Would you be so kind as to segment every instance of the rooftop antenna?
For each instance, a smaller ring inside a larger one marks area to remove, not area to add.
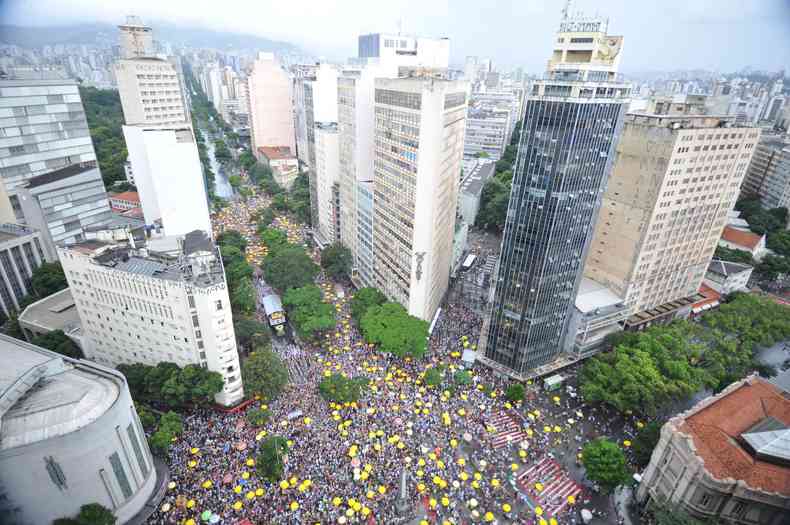
[[[400,36],[402,35],[403,23],[403,19],[402,17],[398,19],[398,35]]]

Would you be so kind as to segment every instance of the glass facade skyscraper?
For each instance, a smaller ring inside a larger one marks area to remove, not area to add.
[[[493,297],[491,312],[481,335],[481,350],[485,357],[521,377],[528,375],[530,371],[555,359],[562,350],[570,312],[583,270],[583,262],[613,158],[614,149],[627,104],[629,87],[616,79],[616,71],[623,38],[606,35],[606,22],[569,14],[566,9],[545,79],[536,82],[526,104]]]

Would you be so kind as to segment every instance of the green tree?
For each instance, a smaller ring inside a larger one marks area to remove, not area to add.
[[[173,435],[166,431],[162,430],[158,430],[152,434],[148,440],[149,446],[154,454],[162,457],[166,456],[172,442]]]
[[[291,288],[283,295],[283,304],[287,308],[289,319],[299,335],[303,337],[312,337],[323,331],[333,328],[336,323],[334,308],[329,304],[322,302],[321,289],[314,285],[308,285],[300,288]]]
[[[157,418],[155,414],[150,410],[143,405],[135,403],[135,408],[138,415],[141,423],[144,429],[149,430],[153,428],[157,425]]]
[[[233,287],[230,298],[233,311],[245,315],[249,315],[255,312],[256,306],[256,293],[250,279],[242,279]]]
[[[237,190],[240,188],[242,184],[242,180],[240,176],[236,175],[231,175],[228,179],[228,183],[229,183],[231,187]]]
[[[598,484],[605,493],[609,494],[618,486],[628,481],[630,474],[627,468],[625,456],[618,445],[605,439],[599,438],[585,445],[582,451],[582,461],[587,473],[587,477]]]
[[[311,284],[320,270],[301,246],[290,245],[274,253],[267,254],[263,263],[263,272],[266,282],[280,291],[284,291],[290,288],[298,288]]]
[[[684,510],[680,508],[661,507],[653,507],[653,515],[656,525],[703,525],[706,523],[697,520],[692,517]]]
[[[249,393],[257,393],[269,400],[275,399],[282,391],[288,383],[288,370],[280,357],[269,348],[265,346],[258,346],[242,363],[242,375],[245,388]]]
[[[755,263],[750,253],[744,250],[732,249],[721,246],[717,246],[714,254],[714,258],[725,261],[741,263],[752,265],[756,264]]]
[[[98,163],[105,187],[112,187],[115,182],[125,180],[124,166],[127,156],[127,152],[122,127],[124,120],[120,98],[117,90],[102,90],[91,87],[80,87],[79,90]]]
[[[234,329],[238,345],[243,348],[250,350],[254,345],[259,346],[268,344],[270,340],[270,330],[268,326],[255,319],[235,316],[234,323]]]
[[[270,254],[273,254],[289,245],[287,235],[280,229],[268,226],[266,226],[258,229],[258,234],[261,240],[268,249]]]
[[[242,253],[246,252],[247,242],[241,233],[235,230],[226,230],[217,236],[217,242],[223,249],[227,246],[234,246]]]
[[[335,279],[339,279],[350,274],[352,259],[352,255],[349,249],[339,243],[333,243],[325,248],[321,253],[321,265],[326,271],[329,276]]]
[[[252,426],[257,427],[261,427],[267,423],[271,416],[271,412],[269,409],[257,408],[257,407],[250,410],[246,413],[246,419]]]
[[[476,153],[474,157],[486,159],[484,158],[489,158],[490,156],[487,152],[483,151],[481,151],[477,153]]]
[[[39,298],[43,298],[66,288],[68,284],[60,262],[54,262],[50,263],[44,263],[33,271],[31,280],[33,289]]]
[[[181,434],[183,430],[183,424],[182,417],[174,411],[169,411],[161,416],[159,423],[159,429],[168,432],[173,435],[176,436]]]
[[[662,423],[658,421],[651,421],[644,426],[637,434],[634,440],[632,449],[637,463],[641,468],[646,467],[650,460],[652,453],[660,438]]]
[[[15,312],[9,316],[4,325],[4,333],[9,336],[21,340],[25,340],[25,336],[20,325],[18,321],[18,314]]]
[[[81,506],[80,511],[76,517],[76,520],[79,525],[114,525],[117,520],[113,513],[108,509],[98,503],[92,503]]]
[[[54,331],[39,335],[33,338],[31,343],[37,346],[48,349],[64,356],[77,359],[82,359],[84,355],[81,349],[61,330]]]
[[[341,374],[336,373],[324,378],[323,378],[319,385],[319,392],[325,400],[338,403],[349,403],[358,401],[368,386],[368,379],[364,377],[348,378]]]
[[[239,155],[239,162],[241,166],[245,171],[249,171],[255,164],[257,162],[254,156],[250,152],[246,150]]]
[[[259,477],[268,481],[274,483],[283,478],[284,469],[283,456],[288,452],[288,444],[285,438],[278,436],[270,436],[264,440],[261,446],[261,451],[256,460],[256,473]]]
[[[443,367],[432,367],[425,371],[424,381],[427,387],[435,387],[439,385],[443,382]]]
[[[790,230],[783,230],[774,233],[767,237],[767,247],[775,252],[779,255],[787,257],[790,257]]]
[[[310,201],[309,180],[306,172],[301,172],[297,177],[292,185],[291,189],[288,196],[288,211],[293,214],[299,222],[309,225],[311,220],[310,213]]]
[[[780,276],[790,274],[790,258],[782,256],[769,254],[765,256],[755,269],[763,278],[771,281],[775,280]]]
[[[386,296],[376,288],[370,287],[365,287],[356,291],[354,294],[350,304],[352,319],[359,324],[360,320],[370,307],[380,305],[386,302]]]
[[[361,323],[361,330],[368,342],[378,344],[382,351],[401,357],[410,356],[416,358],[422,357],[427,349],[428,323],[410,315],[400,304],[390,302],[370,307],[362,318]]]
[[[454,377],[454,381],[457,385],[461,385],[463,386],[468,385],[472,383],[472,377],[471,373],[467,370],[460,370],[455,373]]]
[[[513,383],[508,386],[505,392],[505,396],[508,401],[513,402],[523,401],[526,393],[525,388],[521,383]]]

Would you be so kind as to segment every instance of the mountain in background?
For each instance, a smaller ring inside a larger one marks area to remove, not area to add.
[[[173,25],[165,22],[151,22],[156,40],[171,42],[174,47],[183,46],[202,48],[211,48],[225,51],[232,50],[248,50],[277,51],[281,53],[297,53],[301,50],[290,42],[277,41],[254,35],[218,31]],[[118,43],[118,28],[111,24],[97,23],[95,24],[79,24],[64,26],[52,26],[32,27],[9,25],[0,25],[0,43],[17,45],[24,48],[37,48],[45,45],[114,43]]]

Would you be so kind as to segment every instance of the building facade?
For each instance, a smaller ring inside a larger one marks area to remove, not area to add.
[[[190,122],[188,110],[182,97],[180,71],[174,63],[164,58],[150,56],[119,60],[113,65],[123,109],[124,120],[127,125],[163,126],[182,125]]]
[[[317,221],[313,226],[318,244],[324,246],[340,241],[339,196],[339,156],[338,129],[336,123],[327,124],[317,123],[314,131],[315,141],[315,172]]]
[[[704,400],[690,410],[672,418],[662,427],[660,439],[654,450],[637,492],[637,499],[645,505],[679,507],[699,520],[736,525],[784,525],[790,512],[790,448],[787,443],[790,430],[790,397],[772,384],[755,375],[728,386],[723,392]]]
[[[516,377],[523,377],[535,368],[551,363],[562,351],[570,315],[582,275],[583,263],[614,154],[614,150],[631,89],[618,81],[616,75],[623,41],[622,37],[608,35],[606,21],[568,14],[566,8],[557,36],[545,79],[535,82],[527,101],[504,232],[490,315],[484,321],[480,351],[492,366],[502,367]]]
[[[59,256],[82,322],[84,335],[90,342],[86,358],[108,366],[132,363],[155,365],[166,360],[181,366],[194,364],[222,374],[225,387],[215,398],[222,405],[236,405],[244,396],[227,285],[218,251],[205,232],[195,231],[178,238],[171,237],[149,242],[145,248],[91,241],[59,249]]]
[[[459,179],[463,154],[463,142],[467,104],[467,84],[463,81],[448,81],[430,78],[377,79],[375,86],[375,139],[373,181],[373,244],[374,278],[377,287],[392,300],[399,302],[414,316],[430,321],[438,308],[448,286],[452,262]]]
[[[634,113],[626,116],[622,134],[617,146],[614,166],[605,193],[585,267],[585,275],[605,285],[624,298],[634,314],[677,299],[694,295],[698,290],[739,193],[739,189],[759,135],[759,130],[737,126],[732,119],[677,111],[676,101],[672,103],[674,115],[655,113]]]
[[[28,180],[17,191],[18,202],[27,224],[41,231],[47,253],[55,254],[55,245],[68,244],[84,240],[87,230],[104,224],[113,217],[101,175],[95,161],[68,166]]]
[[[6,318],[18,311],[25,297],[34,292],[31,281],[33,272],[44,263],[56,260],[54,253],[46,252],[41,232],[28,227],[12,224],[0,224],[0,311]]]
[[[159,504],[154,495],[164,482],[158,474],[125,379],[121,373],[84,360],[74,360],[10,337],[0,334],[0,352],[3,356],[3,372],[0,382],[0,482],[5,498],[0,504],[0,513],[12,523],[43,524],[75,516],[83,504],[98,503],[112,511],[119,523],[126,523],[150,505],[155,507]]]
[[[29,179],[70,165],[97,161],[76,82],[69,80],[0,80],[0,98],[2,102],[0,109],[0,176],[13,205],[18,220],[24,220],[16,195],[16,189]]]
[[[134,168],[136,185],[147,225],[161,224],[167,235],[183,235],[196,229],[208,232],[212,231],[208,205],[208,196],[194,133],[190,126],[171,128],[135,126],[122,126],[130,160]]]
[[[275,58],[273,54],[260,52],[255,62],[248,78],[248,93],[249,101],[251,142],[253,151],[257,157],[260,147],[289,147],[291,152],[296,152],[292,82],[288,72],[284,70]]]

